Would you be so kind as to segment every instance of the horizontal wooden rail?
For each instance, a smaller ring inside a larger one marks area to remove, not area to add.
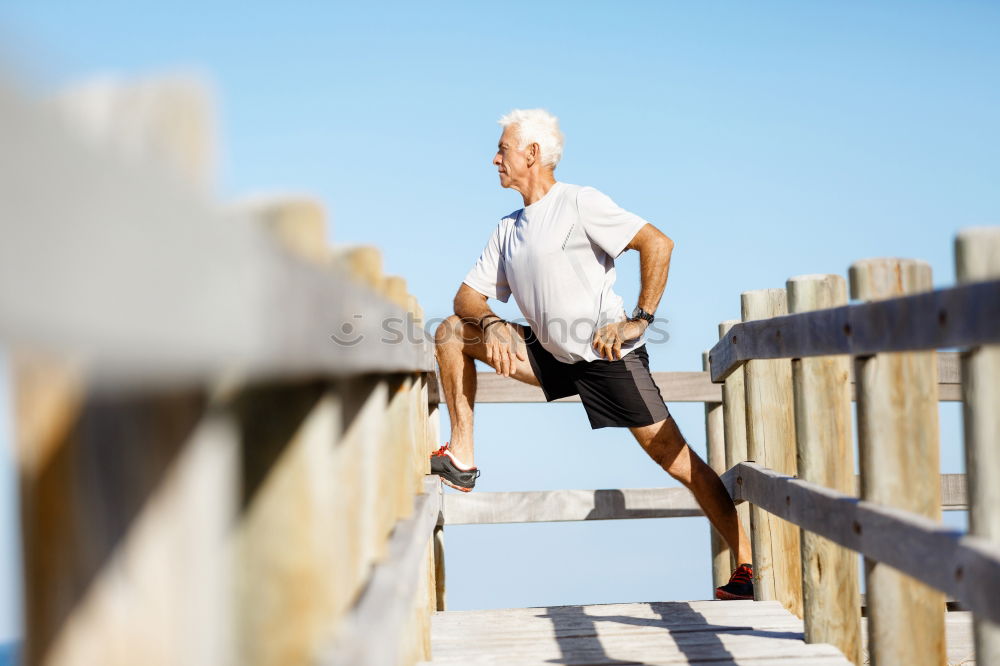
[[[682,486],[668,488],[534,491],[516,492],[479,492],[468,494],[448,494],[444,496],[441,515],[442,525],[453,525],[550,522],[683,517],[704,515],[692,494]],[[966,491],[965,474],[942,474],[941,478],[942,510],[953,511],[966,510]],[[724,479],[732,479],[730,471]]]
[[[653,372],[653,378],[660,390],[665,402],[721,403],[722,384],[712,383],[709,372]],[[479,372],[477,376],[478,387],[476,397],[476,403],[537,403],[546,402],[541,389],[510,378],[504,377],[493,372]],[[961,401],[960,369],[959,354],[952,352],[938,353],[939,383],[939,400],[953,402]],[[429,399],[432,404],[444,400],[438,389],[439,383],[436,372],[429,386]],[[579,396],[571,396],[555,402],[580,402]]]
[[[237,368],[242,377],[319,374],[343,376],[369,372],[405,372],[433,369],[433,351],[407,312],[331,266],[313,266],[277,246],[263,225],[244,210],[225,215],[197,192],[149,165],[126,163],[79,140],[50,109],[35,108],[0,86],[0,183],[0,336],[5,342],[68,353],[109,380],[199,381]]]
[[[693,496],[686,488],[580,490],[563,490],[516,492],[473,493],[466,495],[445,495],[442,515],[445,525],[550,522],[696,516],[703,515]]]
[[[422,580],[419,569],[439,516],[441,504],[441,484],[438,476],[426,476],[424,482],[424,494],[417,495],[413,515],[398,523],[389,541],[385,560],[374,567],[369,582],[358,601],[339,626],[336,638],[330,649],[319,662],[325,666],[351,666],[358,664],[377,666],[393,666],[398,663],[399,644],[397,639],[404,634],[405,625],[414,602],[418,582]]]
[[[878,353],[963,347],[1000,342],[1000,279],[873,302],[782,316],[737,324],[710,351],[712,380],[719,383],[744,362],[756,359],[799,358],[842,354],[862,356]]]
[[[821,535],[841,545],[894,568],[950,596],[966,608],[993,622],[1000,622],[1000,547],[915,514],[865,501],[810,483],[778,473],[750,462],[743,462],[726,472],[725,480],[735,501],[747,501],[804,529]]]

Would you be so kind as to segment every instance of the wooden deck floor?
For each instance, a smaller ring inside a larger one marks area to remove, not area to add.
[[[843,666],[850,663],[833,646],[802,642],[802,623],[776,602],[694,601],[641,603],[475,611],[454,611],[435,614],[432,627],[433,666],[501,664],[505,665],[560,664],[680,664],[695,663],[765,665]],[[947,617],[949,664],[972,665],[971,619],[968,613],[949,613]]]
[[[803,643],[801,622],[775,602],[722,601],[642,603],[478,611],[443,612],[435,615],[432,627],[433,665],[514,664],[680,664],[706,662],[714,664],[802,664],[806,666],[841,666],[850,664],[833,646]]]

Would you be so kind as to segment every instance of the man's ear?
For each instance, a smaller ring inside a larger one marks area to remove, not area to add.
[[[539,159],[540,151],[540,147],[538,143],[533,143],[528,146],[527,151],[527,157],[526,161],[529,168]]]

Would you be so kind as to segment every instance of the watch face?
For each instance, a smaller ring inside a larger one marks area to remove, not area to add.
[[[645,320],[650,323],[652,323],[654,316],[644,311],[640,308],[636,307],[633,311],[631,318],[634,319],[640,318]]]

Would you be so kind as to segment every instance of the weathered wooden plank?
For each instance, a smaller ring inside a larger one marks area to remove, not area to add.
[[[479,492],[461,495],[449,494],[444,496],[442,513],[444,525],[548,522],[683,517],[703,515],[692,495],[685,488],[670,488],[536,491],[512,492]],[[942,474],[941,478],[943,510],[965,510],[964,474]],[[748,507],[733,487],[735,479],[735,466],[721,476],[739,506]],[[855,477],[855,490],[859,480]]]
[[[967,510],[965,474],[942,474],[940,478],[942,505],[942,511],[962,511]],[[743,502],[738,490],[735,486],[736,470],[734,465],[722,475],[722,480],[737,503]],[[860,476],[855,476],[852,493],[847,493],[857,498],[860,493]]]
[[[707,372],[654,372],[652,375],[662,394],[665,402],[721,402],[721,389],[712,383]],[[482,372],[477,374],[477,403],[523,403],[546,402],[541,389],[491,372]],[[439,402],[442,398],[438,388],[439,382],[435,374],[429,396],[431,402]],[[579,396],[571,396],[554,402],[580,402]]]
[[[785,359],[748,361],[744,367],[748,458],[794,476],[797,469],[792,392],[791,362]],[[754,593],[757,600],[776,599],[797,616],[802,616],[802,589],[799,530],[794,526],[752,505],[750,510],[754,574]],[[785,289],[767,289],[741,293],[742,318],[745,322],[783,314],[787,308]]]
[[[1000,620],[1000,546],[907,511],[866,501],[770,470],[754,463],[740,463],[729,473],[738,499],[751,502],[792,522],[916,579],[925,585],[950,595],[964,607],[994,621]]]
[[[1000,317],[1000,280],[992,280],[874,302],[779,317],[737,326],[710,351],[713,381],[720,382],[740,364],[751,359],[800,358],[812,356],[845,354],[854,356],[878,353],[961,347],[1000,342],[1000,327],[995,326]]]
[[[705,403],[706,439],[707,463],[718,474],[724,473],[726,469],[726,455],[724,437],[724,417],[722,404],[718,402]],[[711,555],[712,553],[712,590],[726,584],[733,569],[732,562],[732,554],[726,542],[714,527],[709,524]],[[703,352],[703,369],[708,370],[708,353]]]
[[[783,659],[791,663],[848,663],[836,649],[826,645],[805,645],[801,640],[802,623],[776,602],[737,602],[697,601],[540,608],[438,613],[433,620],[434,664],[541,664],[545,663],[608,664],[616,663],[677,664],[706,661],[714,663],[756,663],[768,659]]]
[[[964,436],[970,503],[969,525],[971,533],[995,543],[1000,543],[1000,345],[984,345],[970,350],[962,359]],[[957,280],[961,283],[1000,278],[1000,226],[965,230],[957,236],[955,246]],[[975,626],[976,654],[980,663],[1000,663],[1000,625],[979,618]]]
[[[605,520],[639,518],[660,518],[704,515],[693,496],[686,488],[672,488],[534,491],[520,492],[479,492],[461,495],[449,494],[444,496],[443,516],[445,525],[575,521],[580,520]]]
[[[262,225],[236,223],[241,214],[221,215],[190,188],[164,178],[163,172],[144,164],[128,164],[77,139],[53,114],[30,106],[3,89],[0,94],[0,201],[0,333],[7,341],[67,352],[95,366],[104,382],[205,380],[236,366],[252,378],[264,375],[298,376],[321,372],[340,376],[364,372],[430,370],[434,353],[417,330],[411,338],[385,334],[386,322],[407,322],[406,312],[332,269],[310,265],[276,247]]]
[[[400,646],[395,639],[401,635],[412,609],[427,546],[438,518],[440,496],[440,478],[430,475],[424,482],[424,493],[416,496],[415,507],[411,516],[398,524],[389,541],[385,559],[376,565],[361,597],[339,625],[333,642],[316,663],[331,666],[352,666],[356,664],[369,664],[373,666],[394,666],[397,662]]]
[[[854,491],[854,455],[851,429],[850,362],[847,356],[826,356],[792,360],[796,444],[798,453],[799,478],[845,493]],[[855,554],[812,532],[801,531],[801,556],[803,580],[803,604],[806,641],[810,643],[831,643],[857,664],[861,663],[861,641],[857,559]],[[845,279],[838,275],[806,275],[787,280],[788,307],[791,314],[838,306],[847,302],[847,291]]]
[[[719,384],[712,384],[709,372],[653,372],[653,376],[666,402],[725,402]],[[498,375],[493,372],[477,373],[477,403],[529,403],[546,402],[540,388]],[[958,353],[942,352],[938,354],[939,374],[939,399],[943,402],[961,402]],[[429,374],[428,400],[432,404],[437,404],[442,399],[437,374]],[[743,395],[742,374],[730,386],[733,394]],[[720,336],[731,326],[739,320],[720,323]],[[571,396],[555,402],[579,402],[579,396]],[[746,428],[736,425],[726,431],[741,432]],[[851,399],[854,401],[853,368],[851,374]]]
[[[940,454],[935,351],[895,352],[855,358],[858,441],[862,499],[918,514],[933,520],[940,520]],[[943,595],[875,560],[865,561],[866,588],[868,599],[869,650],[874,663],[941,664],[945,658],[943,612],[945,601]],[[850,268],[851,293],[854,298],[873,302],[931,290],[931,267],[922,261],[904,259],[872,259],[855,262]],[[884,328],[892,331],[895,322],[885,321]],[[960,312],[977,312],[971,308]]]

